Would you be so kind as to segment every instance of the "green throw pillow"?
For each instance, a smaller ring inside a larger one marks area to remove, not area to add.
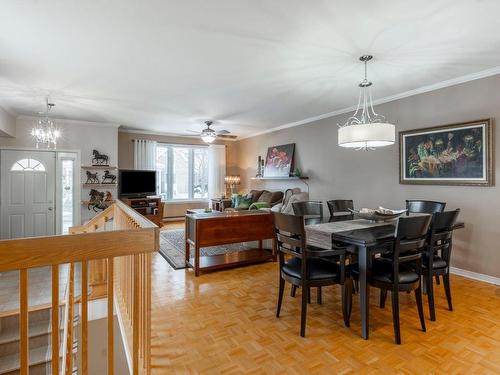
[[[271,207],[269,203],[265,202],[256,202],[250,205],[249,210],[257,209],[256,210],[263,208],[269,208]]]
[[[242,209],[248,209],[252,203],[252,198],[240,197],[239,202],[237,208]]]

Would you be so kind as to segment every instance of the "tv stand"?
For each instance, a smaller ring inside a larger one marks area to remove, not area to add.
[[[157,225],[161,227],[163,216],[163,205],[160,197],[122,197],[121,200],[127,205]]]

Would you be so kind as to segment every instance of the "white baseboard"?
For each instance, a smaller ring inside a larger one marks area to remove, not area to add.
[[[471,279],[480,281],[500,286],[500,278],[487,275],[474,272],[454,267],[450,267],[450,273],[461,276]]]

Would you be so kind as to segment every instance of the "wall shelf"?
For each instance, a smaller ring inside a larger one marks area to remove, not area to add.
[[[106,187],[115,188],[117,187],[117,183],[82,183],[82,186],[85,188],[102,187]]]
[[[97,166],[81,166],[82,169],[87,170],[116,170],[119,168],[116,166],[104,166],[101,165]]]
[[[309,177],[303,176],[299,177],[295,176],[290,176],[286,177],[253,177],[250,179],[255,180],[305,180],[309,179]]]
[[[83,205],[87,205],[91,202],[88,200],[84,200],[80,203]],[[108,203],[111,204],[116,202],[116,200],[112,199],[114,200],[104,201],[104,203]]]

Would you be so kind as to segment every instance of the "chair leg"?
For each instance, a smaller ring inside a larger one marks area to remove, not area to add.
[[[295,297],[297,288],[297,286],[293,285],[292,284],[290,296],[293,297]]]
[[[358,280],[354,280],[353,285],[353,294],[357,294],[359,291],[359,282]]]
[[[352,307],[353,282],[350,278],[345,280],[344,284],[342,286],[342,311],[343,315],[344,323],[346,327],[350,327],[350,318]]]
[[[440,285],[440,280],[439,275],[435,275],[435,280],[437,285]]]
[[[431,322],[436,320],[435,311],[435,304],[434,299],[433,278],[431,274],[424,274],[424,277],[426,285],[428,300],[430,318]]]
[[[450,311],[453,311],[452,302],[451,291],[450,286],[449,273],[448,273],[444,275],[443,276],[443,282],[445,290],[447,300],[448,304],[448,307]]]
[[[308,289],[307,292],[307,301],[310,305],[311,303],[311,290],[310,288],[306,288]]]
[[[399,294],[397,290],[395,291],[393,290],[391,294],[392,298],[392,309],[393,321],[395,340],[396,344],[401,344],[400,326],[399,315]]]
[[[380,308],[384,308],[385,307],[385,303],[387,296],[387,290],[383,289],[381,289],[380,292]]]
[[[419,317],[423,333],[424,332],[426,332],[425,320],[424,316],[422,298],[422,296],[421,283],[417,289],[415,289],[415,294],[417,305]]]
[[[285,280],[281,277],[280,276],[279,287],[278,303],[277,308],[276,317],[279,317],[282,304],[283,297],[285,285]]]
[[[317,302],[319,305],[322,304],[322,290],[321,286],[319,287],[317,287]]]
[[[300,336],[305,338],[306,322],[307,309],[309,293],[310,288],[306,287],[304,287],[302,293],[302,298],[301,317],[301,321]]]

